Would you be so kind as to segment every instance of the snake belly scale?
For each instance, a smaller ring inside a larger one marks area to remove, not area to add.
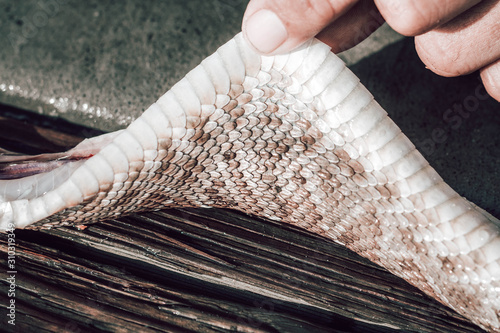
[[[443,181],[342,61],[323,43],[313,40],[290,54],[268,57],[256,55],[239,34],[190,72],[126,129],[85,141],[72,151],[91,151],[50,170],[19,178],[0,180],[0,229],[5,230],[12,226],[36,229],[95,222],[132,212],[173,207],[225,207],[296,225],[340,243],[396,274],[466,317],[486,330],[500,332],[500,224],[498,220],[460,196]]]

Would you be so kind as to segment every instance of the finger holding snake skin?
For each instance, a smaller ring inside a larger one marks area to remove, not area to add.
[[[0,166],[4,179],[0,181],[0,229],[5,230],[12,227],[37,229],[94,222],[138,211],[176,207],[225,207],[296,225],[340,243],[391,271],[487,330],[500,331],[500,225],[498,220],[458,195],[441,179],[356,78],[325,44],[313,39],[291,54],[267,57],[255,54],[239,34],[189,73],[126,129],[85,141],[67,154],[64,162],[49,170],[39,166],[30,169],[31,174],[16,178],[16,165]]]

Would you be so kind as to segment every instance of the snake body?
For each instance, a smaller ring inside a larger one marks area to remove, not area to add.
[[[321,42],[313,40],[290,54],[268,57],[255,54],[239,34],[192,70],[126,129],[84,142],[73,151],[89,151],[85,158],[71,159],[49,171],[15,179],[0,180],[0,230],[12,227],[36,229],[95,222],[138,211],[176,207],[217,207],[232,208],[256,215],[293,224],[330,238],[384,267],[455,310],[486,330],[500,332],[500,224],[498,220],[457,194],[445,183],[360,83],[358,78]]]

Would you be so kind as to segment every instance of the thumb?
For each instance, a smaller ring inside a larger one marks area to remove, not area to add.
[[[283,53],[290,51],[316,35],[337,18],[346,12],[358,0],[251,0],[247,7],[243,18],[242,29],[244,35],[246,39],[258,53],[269,55]]]

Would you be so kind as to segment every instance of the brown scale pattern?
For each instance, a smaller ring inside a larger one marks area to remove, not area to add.
[[[166,156],[161,160],[162,167],[153,174],[145,173],[140,181],[133,179],[140,176],[140,167],[131,172],[127,181],[136,184],[127,190],[127,194],[116,199],[114,194],[106,194],[106,189],[89,202],[62,212],[37,223],[33,227],[95,222],[104,218],[144,210],[184,206],[195,207],[204,206],[232,208],[273,219],[280,219],[322,234],[329,233],[325,229],[318,226],[318,222],[326,218],[332,226],[345,224],[354,209],[370,224],[377,219],[372,215],[375,209],[366,199],[381,197],[379,204],[389,207],[393,205],[387,200],[391,195],[390,191],[381,184],[371,188],[366,185],[375,177],[364,172],[363,166],[340,147],[328,151],[319,141],[323,134],[303,116],[306,109],[315,112],[314,106],[303,104],[285,90],[287,86],[282,82],[292,82],[274,70],[271,80],[260,84],[247,93],[241,85],[232,85],[228,103],[222,107],[223,112],[217,112],[195,128],[194,135],[179,148],[173,150],[167,144],[160,148],[167,150]],[[357,235],[346,233],[342,236],[348,244],[350,238],[359,239]],[[103,207],[102,199],[110,200],[113,204]]]
[[[79,222],[89,223],[124,214],[145,210],[175,207],[195,207],[206,206],[238,209],[251,214],[284,221],[333,238],[347,245],[356,242],[358,252],[371,252],[376,245],[372,236],[379,234],[378,221],[374,214],[378,205],[389,211],[398,203],[397,189],[381,185],[371,186],[367,185],[382,180],[384,175],[366,173],[361,164],[342,148],[327,149],[318,141],[323,134],[304,117],[304,110],[310,110],[308,116],[316,114],[313,106],[302,103],[286,91],[284,82],[292,82],[273,70],[271,82],[263,82],[249,92],[244,91],[241,85],[231,85],[230,101],[211,117],[196,127],[193,136],[177,149],[172,150],[168,144],[161,148],[168,152],[161,162],[163,166],[153,174],[140,175],[140,166],[130,174],[127,181],[133,184],[126,194],[116,199],[114,194],[101,193],[93,200],[55,215],[46,220],[37,223],[32,227],[72,224]],[[110,200],[111,204],[103,207],[102,199]],[[143,178],[140,182],[133,177]]]

